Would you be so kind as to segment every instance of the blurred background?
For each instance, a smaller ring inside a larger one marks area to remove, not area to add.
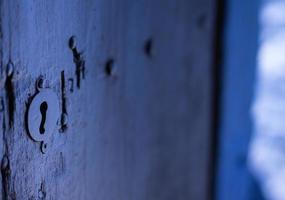
[[[218,144],[217,159],[216,199],[223,200],[237,200],[246,199],[255,200],[264,199],[281,200],[285,199],[285,115],[285,0],[227,0],[223,5],[224,17],[222,17],[221,56],[220,64],[222,76],[220,80],[220,122],[218,126]]]

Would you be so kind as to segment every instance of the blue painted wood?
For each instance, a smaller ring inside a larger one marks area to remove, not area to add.
[[[221,118],[219,128],[219,147],[217,157],[218,161],[216,185],[216,199],[221,200],[243,200],[262,199],[253,178],[248,171],[247,162],[247,153],[252,131],[252,123],[250,115],[250,111],[254,90],[256,63],[256,56],[258,36],[258,18],[259,0],[227,0],[225,10],[224,42],[223,46],[222,81],[222,91],[220,107]]]
[[[213,91],[212,70],[213,72],[213,38],[215,26],[215,2],[211,0],[121,0],[50,0],[46,1],[22,0],[0,0],[1,13],[0,20],[0,62],[6,67],[6,63],[13,63],[15,73],[4,81],[6,86],[2,91],[2,74],[0,74],[0,97],[4,97],[5,110],[0,115],[0,145],[1,173],[0,190],[0,199],[7,200],[13,199],[110,200],[209,200],[209,169],[211,146],[212,105],[211,98]],[[50,88],[59,96],[61,114],[60,125],[53,133],[44,155],[40,149],[40,144],[32,140],[27,133],[24,114],[31,95],[35,95],[35,83],[41,75],[47,79]],[[0,72],[10,72],[1,66]],[[84,76],[79,74],[86,68]]]

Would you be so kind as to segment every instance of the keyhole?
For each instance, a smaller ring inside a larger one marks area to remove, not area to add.
[[[45,130],[45,127],[44,127],[46,119],[46,114],[48,107],[48,105],[46,101],[42,102],[40,106],[40,110],[42,117],[42,118],[39,129],[40,133],[40,134],[44,134]]]

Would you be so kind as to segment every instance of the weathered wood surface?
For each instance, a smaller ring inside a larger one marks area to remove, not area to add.
[[[2,199],[87,199],[110,200],[157,200],[190,199],[201,200],[208,199],[211,126],[211,113],[213,42],[215,6],[212,0],[140,0],[136,1],[96,0],[50,0],[46,1],[42,0],[1,0],[1,93],[4,109],[0,114],[1,128],[0,152],[3,158],[1,167],[2,177]],[[68,119],[66,130],[60,131],[59,125],[48,142],[47,152],[43,154],[40,149],[40,143],[34,141],[29,137],[25,123],[25,115],[29,102],[29,95],[35,94],[35,82],[40,75],[44,75],[50,87],[59,96],[61,112],[65,100]],[[76,56],[81,52],[80,61],[85,61],[85,79],[82,78],[82,71],[76,72]],[[76,52],[71,50],[68,43],[72,35],[76,37]],[[15,70],[10,76],[5,75],[8,62]],[[77,87],[77,73],[81,75],[80,88]],[[72,93],[71,83],[70,79],[74,79],[74,88]],[[66,85],[62,87],[62,77]]]

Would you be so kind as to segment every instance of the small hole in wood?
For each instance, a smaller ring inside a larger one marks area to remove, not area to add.
[[[112,59],[108,59],[105,65],[105,69],[103,70],[105,70],[105,74],[108,76],[111,76],[113,73],[114,64],[114,60]]]
[[[153,42],[152,38],[150,38],[146,40],[144,46],[144,51],[146,55],[146,56],[151,57],[153,56]]]
[[[71,36],[68,43],[70,49],[74,49],[76,47],[75,36]]]
[[[203,29],[206,27],[207,23],[207,16],[204,14],[202,14],[198,16],[197,19],[197,24],[198,28]]]

